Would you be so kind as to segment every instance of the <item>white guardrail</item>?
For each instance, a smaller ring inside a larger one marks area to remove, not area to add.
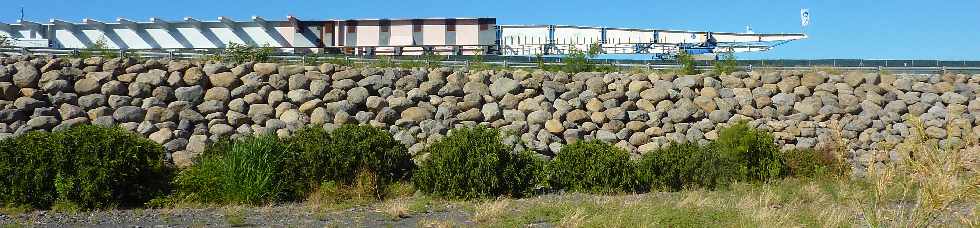
[[[980,66],[942,66],[937,63],[941,61],[931,60],[937,62],[936,66],[885,66],[876,65],[870,62],[880,62],[884,60],[866,60],[861,63],[868,62],[868,66],[815,65],[795,66],[775,66],[770,64],[780,62],[782,60],[753,60],[747,62],[755,62],[766,63],[762,65],[740,64],[737,68],[741,70],[810,70],[816,67],[848,71],[885,71],[907,73],[966,72],[971,73],[980,73]],[[222,54],[223,49],[193,49],[168,51],[158,50],[108,50],[119,56],[123,55],[144,58],[198,59]],[[355,56],[275,53],[268,58],[274,61],[293,62],[316,61],[314,62],[344,61],[350,64],[367,64],[381,60],[382,56]],[[625,69],[640,68],[659,70],[679,69],[682,65],[678,63],[667,63],[663,61],[611,60],[595,60],[598,64],[609,65]],[[0,49],[0,54],[14,55],[57,56],[74,56],[85,50],[73,49],[34,48],[6,47]],[[533,57],[502,58],[495,56],[486,56],[492,58],[480,63],[510,68],[537,68],[538,64]],[[442,56],[450,59],[438,60],[440,66],[457,67],[467,67],[473,63],[472,56]],[[386,60],[396,64],[408,62],[427,61],[423,59],[407,59],[403,56],[399,58],[394,58]],[[710,70],[714,68],[709,61],[698,61],[698,65],[694,66],[699,70]],[[543,65],[563,65],[560,58],[548,58]],[[785,60],[787,61],[804,62],[809,60]],[[887,60],[894,62],[901,60]],[[966,61],[961,65],[968,65]],[[889,63],[885,61],[885,65]]]

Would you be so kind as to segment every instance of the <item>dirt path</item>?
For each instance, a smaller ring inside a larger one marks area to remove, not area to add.
[[[415,213],[401,217],[393,216],[369,207],[363,207],[318,213],[300,205],[278,205],[262,207],[237,207],[192,209],[188,208],[174,209],[138,209],[83,212],[64,212],[42,211],[27,212],[15,215],[0,214],[0,223],[3,227],[22,225],[29,226],[62,227],[96,226],[101,227],[224,227],[230,226],[249,227],[440,227],[444,225],[461,226],[470,226],[475,224],[470,219],[470,213],[460,208],[450,208],[438,211]]]

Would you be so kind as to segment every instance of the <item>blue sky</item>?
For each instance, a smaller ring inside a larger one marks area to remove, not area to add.
[[[218,1],[198,0],[134,1],[112,0],[90,0],[86,1],[66,0],[4,0],[5,6],[0,9],[0,22],[15,23],[20,16],[19,7],[24,6],[27,19],[43,23],[54,17],[68,21],[80,21],[83,17],[113,22],[118,16],[145,22],[150,16],[177,21],[188,15],[203,20],[215,20],[217,16],[229,16],[238,20],[246,20],[253,15],[282,20],[287,14],[309,19],[450,17],[497,17],[499,24],[557,24],[720,31],[744,31],[746,25],[751,25],[757,33],[770,32],[800,32],[799,8],[810,8],[813,22],[807,30],[810,39],[786,44],[770,52],[740,55],[740,58],[785,58],[808,59],[831,58],[873,58],[971,60],[980,60],[980,0],[927,1],[899,0],[888,1],[858,0],[755,0],[706,1],[702,0],[643,1],[607,0],[566,0],[552,1],[496,0],[489,1],[473,0],[386,1],[378,0],[283,1],[263,0]]]

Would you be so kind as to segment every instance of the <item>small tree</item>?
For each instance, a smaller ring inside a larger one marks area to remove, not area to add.
[[[222,59],[236,63],[251,62],[259,62],[268,61],[269,58],[273,53],[275,49],[267,44],[260,47],[232,42],[229,42],[227,46],[224,49],[224,54]]]
[[[546,67],[544,61],[543,54],[541,53],[536,53],[535,56],[535,62],[538,68],[539,69],[546,70],[545,67]]]
[[[729,74],[737,70],[737,64],[735,55],[731,52],[726,52],[721,55],[721,60],[717,60],[714,65],[715,71],[721,74]]]
[[[580,50],[573,46],[569,46],[569,53],[564,60],[564,71],[572,73],[584,72],[589,71],[593,68],[589,60],[590,53],[585,52]]]
[[[442,66],[441,62],[445,60],[445,56],[438,55],[431,51],[430,51],[423,54],[422,58],[424,61],[427,68],[437,68]]]
[[[692,56],[685,51],[682,49],[678,51],[676,58],[678,62],[683,66],[679,69],[679,73],[685,75],[690,75],[697,74],[697,70],[696,70],[694,61]]]
[[[602,54],[602,45],[597,42],[595,42],[590,45],[587,55],[588,54],[589,59],[597,57],[600,54]]]

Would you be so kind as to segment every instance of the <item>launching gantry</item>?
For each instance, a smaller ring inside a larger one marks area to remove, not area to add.
[[[788,42],[808,38],[803,33],[758,34],[750,32],[741,33],[595,27],[558,25],[497,25],[495,18],[366,19],[341,20],[303,20],[290,16],[281,21],[267,20],[257,16],[248,21],[237,21],[227,17],[218,17],[216,21],[204,21],[188,17],[180,21],[167,21],[157,18],[142,22],[120,18],[113,22],[104,22],[86,18],[79,23],[53,19],[46,23],[19,21],[14,24],[0,23],[0,34],[12,38],[13,46],[29,48],[80,49],[90,48],[98,43],[109,49],[186,51],[223,48],[231,43],[278,48],[281,52],[304,53],[339,53],[351,55],[420,55],[427,53],[446,55],[503,55],[507,56],[560,55],[567,54],[572,49],[587,50],[595,46],[605,54],[649,54],[661,57],[669,57],[682,51],[691,54],[709,54],[727,52],[752,52],[765,51]]]

